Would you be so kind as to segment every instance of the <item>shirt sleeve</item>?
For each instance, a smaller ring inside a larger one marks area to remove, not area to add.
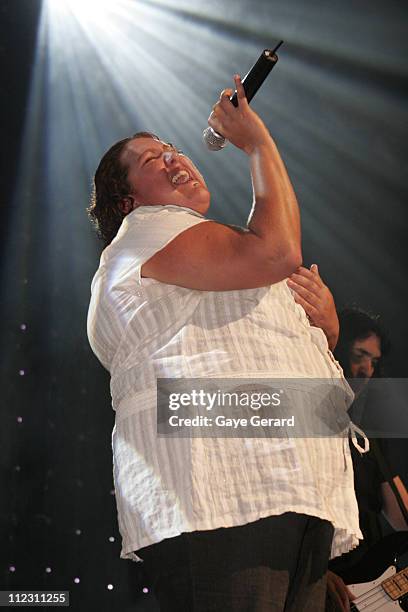
[[[162,249],[177,236],[184,231],[200,223],[207,221],[202,215],[186,208],[174,206],[151,206],[137,208],[125,218],[114,241],[107,247],[102,255],[101,263],[108,277],[109,289],[136,287],[142,285],[141,270],[142,265],[151,258],[154,254]]]

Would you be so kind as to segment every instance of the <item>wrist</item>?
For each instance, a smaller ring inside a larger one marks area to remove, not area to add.
[[[264,135],[262,139],[257,139],[256,142],[250,143],[247,144],[244,149],[245,153],[251,158],[254,158],[264,154],[269,154],[272,152],[277,152],[277,148],[272,136],[268,133]]]
[[[337,329],[332,329],[334,330],[329,330],[325,332],[329,347],[329,348],[332,352],[336,347],[339,335],[339,330]]]

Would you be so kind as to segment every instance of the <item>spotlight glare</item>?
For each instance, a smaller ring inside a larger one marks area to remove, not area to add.
[[[83,9],[85,7],[88,9],[94,9],[102,7],[106,7],[108,4],[108,0],[47,0],[51,5],[57,8],[65,8],[73,10]]]
[[[107,0],[48,0],[49,6],[50,9],[61,14],[71,14],[80,20],[85,19],[99,19],[109,11],[109,4],[112,9],[112,3]]]

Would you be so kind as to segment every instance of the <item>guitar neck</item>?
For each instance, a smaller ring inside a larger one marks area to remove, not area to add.
[[[399,599],[408,593],[408,568],[405,568],[393,576],[384,580],[381,584],[381,586],[390,598],[394,601]]]

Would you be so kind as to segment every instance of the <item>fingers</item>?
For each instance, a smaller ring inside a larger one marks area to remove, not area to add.
[[[350,601],[347,592],[346,586],[343,584],[342,586],[338,588],[338,593],[342,603],[345,612],[349,612],[350,610]]]
[[[347,591],[347,595],[349,600],[352,601],[356,599],[356,597],[349,588],[345,585]]]
[[[220,101],[216,104],[218,105],[225,110],[229,110],[232,105],[231,106],[230,98],[231,98],[233,94],[233,90],[231,89],[226,89],[222,91],[219,100]]]
[[[342,579],[341,577],[333,573],[330,580],[328,579],[328,587],[331,591],[335,598],[340,608],[344,612],[350,612],[350,601],[349,592],[353,598],[354,598]]]
[[[318,306],[319,301],[319,297],[316,291],[317,290],[313,291],[314,287],[309,281],[302,279],[299,275],[293,274],[287,281],[288,286],[292,289],[299,295],[312,305]],[[296,277],[296,280],[293,280],[293,277]],[[299,276],[299,282],[297,281]]]
[[[219,101],[213,106],[213,111],[217,110],[221,108],[226,112],[230,111],[236,107],[232,104],[230,100],[234,93],[232,89],[228,88],[222,91],[220,95]],[[241,79],[239,75],[234,75],[234,80],[236,88],[238,101],[238,105],[242,108],[248,105],[244,88]]]
[[[222,135],[222,124],[225,119],[226,115],[224,110],[221,105],[220,101],[213,106],[212,111],[208,119],[208,123],[211,128],[217,133]]]
[[[213,105],[211,114],[210,115],[211,120],[221,120],[225,119],[227,112],[233,107],[230,101],[230,97],[232,96],[233,90],[231,89],[226,89],[221,92],[219,100],[217,103]],[[215,129],[211,122],[210,124],[214,129]]]
[[[208,119],[208,125],[218,134],[223,135],[223,129],[222,124],[213,111],[210,115]]]
[[[302,266],[298,268],[294,274],[298,275],[298,281],[301,282],[300,277],[306,280],[306,279],[315,284],[321,288],[325,286],[318,272],[316,264],[312,264],[311,269],[306,268]],[[316,268],[313,267],[316,266]]]
[[[293,273],[290,277],[288,281],[289,287],[291,282],[297,287],[293,287],[296,291],[299,286],[307,290],[312,294],[316,296],[319,296],[323,288],[313,279],[308,278],[304,275]]]
[[[349,602],[345,602],[338,592],[333,592],[333,596],[336,602],[336,604],[338,608],[342,612],[350,612],[350,606]]]
[[[319,285],[323,287],[325,285],[320,276],[318,266],[317,264],[312,264],[310,268],[310,272],[314,275],[315,280]]]
[[[302,306],[306,313],[312,323],[313,325],[317,319],[319,312],[317,308],[316,308],[308,302],[303,298],[297,294],[295,294],[294,298],[296,302],[297,303]]]
[[[238,105],[242,109],[247,107],[248,103],[245,92],[244,87],[242,83],[240,75],[236,74],[235,76],[234,74],[234,80],[237,93]]]
[[[223,134],[223,127],[228,120],[228,116],[231,112],[235,112],[236,108],[232,104],[230,100],[233,94],[233,89],[229,88],[225,88],[221,93],[218,102],[213,105],[211,113],[208,120],[208,124],[219,134]]]

